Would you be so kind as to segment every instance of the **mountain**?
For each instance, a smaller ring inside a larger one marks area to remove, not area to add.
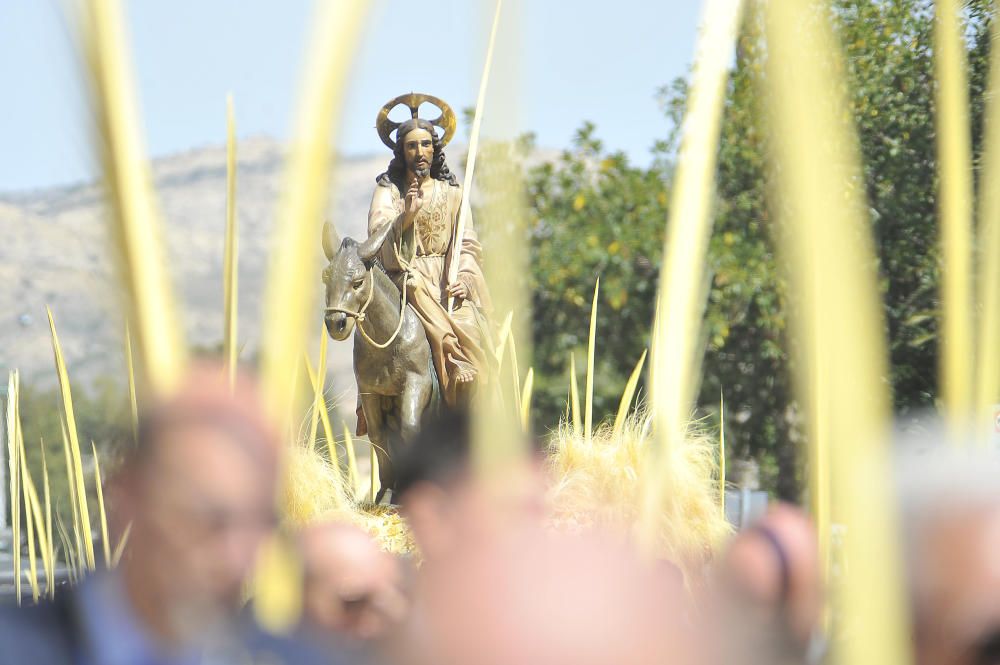
[[[26,382],[42,386],[54,384],[55,378],[45,307],[52,309],[72,380],[88,385],[103,375],[124,381],[122,291],[115,279],[103,217],[106,211],[99,183],[88,183],[0,196],[0,372],[19,367]],[[212,349],[221,344],[223,301],[222,275],[226,195],[225,147],[213,145],[153,160],[153,177],[164,222],[167,255],[189,344]],[[254,357],[260,345],[261,307],[277,199],[282,185],[284,158],[282,145],[266,137],[243,139],[238,146],[237,210],[239,225],[239,336],[245,358]],[[342,235],[364,238],[367,212],[375,177],[385,169],[389,154],[340,159],[332,179],[328,215]],[[353,411],[355,400],[350,343],[330,343],[329,380],[345,411]],[[321,324],[320,247],[317,236],[316,326],[313,347],[318,344]]]

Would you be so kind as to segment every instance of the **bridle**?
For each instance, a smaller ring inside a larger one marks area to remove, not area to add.
[[[370,269],[368,272],[369,286],[368,296],[358,311],[332,306],[325,307],[326,312],[342,313],[349,317],[355,319],[357,328],[368,343],[379,349],[385,349],[394,342],[401,330],[407,303],[407,293],[406,288],[410,275],[408,270],[403,273],[403,278],[401,304],[398,323],[395,330],[387,341],[383,343],[378,343],[367,334],[362,325],[366,318],[366,312],[374,297],[374,275]]]

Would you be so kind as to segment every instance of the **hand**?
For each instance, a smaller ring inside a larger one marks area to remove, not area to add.
[[[461,281],[457,281],[448,285],[447,289],[449,296],[459,299],[466,300],[469,298],[469,290],[467,285]]]
[[[416,215],[420,210],[423,204],[423,193],[418,181],[414,180],[411,184],[405,196],[404,211],[404,228],[408,227],[413,221]]]

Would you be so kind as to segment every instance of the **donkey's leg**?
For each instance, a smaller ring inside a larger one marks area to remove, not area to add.
[[[379,499],[386,489],[391,488],[393,480],[391,461],[389,455],[388,429],[382,403],[382,396],[371,393],[361,393],[362,406],[368,426],[368,437],[374,449],[379,466],[379,478],[382,489],[379,495]]]
[[[432,379],[429,374],[408,373],[403,393],[401,397],[400,412],[401,437],[404,444],[411,442],[419,432],[421,426],[423,413],[430,403],[432,392]]]

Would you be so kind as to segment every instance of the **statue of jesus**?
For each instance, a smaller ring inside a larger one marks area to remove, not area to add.
[[[377,127],[381,139],[394,153],[385,173],[378,175],[368,217],[369,237],[388,224],[393,225],[378,253],[382,266],[400,289],[406,288],[406,297],[424,326],[445,403],[452,406],[466,398],[474,385],[487,379],[489,370],[488,323],[491,301],[481,267],[482,251],[470,214],[466,221],[462,238],[455,238],[464,190],[448,167],[443,149],[454,133],[456,122],[454,114],[445,102],[430,96],[411,93],[388,102],[379,113]],[[431,121],[418,117],[417,112],[421,103],[430,103],[441,109],[441,117]],[[389,111],[402,104],[410,109],[412,118],[397,124],[388,118]],[[449,265],[457,252],[458,279],[448,282]],[[449,298],[455,300],[450,314],[447,305]],[[444,131],[439,136],[436,126]]]

